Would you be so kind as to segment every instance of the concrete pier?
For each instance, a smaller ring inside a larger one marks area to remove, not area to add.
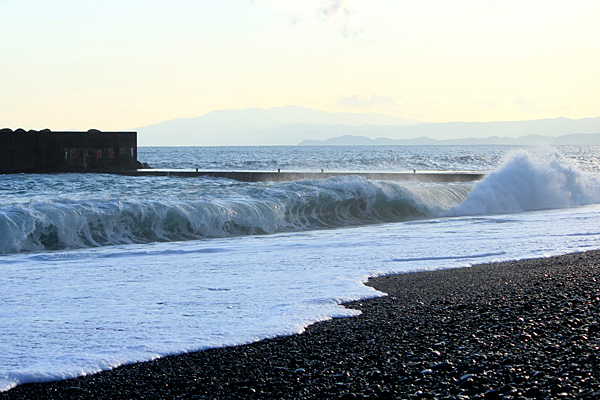
[[[182,177],[208,177],[225,178],[245,182],[277,182],[322,179],[349,175],[358,176],[371,180],[406,181],[433,182],[467,182],[481,180],[486,175],[482,172],[460,171],[447,172],[443,171],[403,172],[379,172],[357,171],[313,172],[292,171],[288,172],[264,171],[219,171],[207,170],[203,171],[187,170],[171,170],[139,169],[134,171],[114,171],[113,173],[130,176],[159,176]]]
[[[355,171],[280,171],[240,171],[140,169],[144,165],[137,161],[137,132],[102,132],[92,129],[86,132],[66,131],[51,131],[47,129],[40,131],[25,131],[21,129],[13,130],[5,128],[0,130],[0,174],[76,172],[108,173],[132,176],[210,177],[231,179],[244,182],[276,182],[321,179],[353,175],[372,180],[435,182],[468,182],[482,179],[485,173],[468,171],[416,171],[394,172]]]

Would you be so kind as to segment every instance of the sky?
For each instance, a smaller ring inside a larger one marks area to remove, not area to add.
[[[215,110],[276,107],[294,105],[332,112],[374,112],[429,122],[466,121],[505,121],[563,117],[575,119],[600,116],[600,1],[507,0],[497,1],[445,0],[198,0],[142,1],[0,0],[0,127],[32,129],[124,130],[155,124],[169,119],[196,117]]]

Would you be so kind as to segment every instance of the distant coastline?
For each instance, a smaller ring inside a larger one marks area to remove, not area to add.
[[[324,140],[304,140],[297,145],[302,146],[351,146],[355,145],[362,146],[417,145],[600,145],[600,133],[593,134],[572,134],[553,137],[538,135],[530,135],[513,138],[514,137],[503,137],[495,136],[484,138],[446,139],[442,140],[432,139],[428,137],[422,137],[410,139],[392,139],[383,137],[375,139],[371,139],[365,136],[345,135],[331,138]]]
[[[412,145],[519,144],[600,144],[600,117],[579,119],[557,118],[521,121],[471,122],[442,122],[436,123],[405,119],[377,113],[331,113],[300,107],[287,106],[268,109],[219,110],[194,118],[180,118],[138,128],[138,146],[236,146],[307,145]]]

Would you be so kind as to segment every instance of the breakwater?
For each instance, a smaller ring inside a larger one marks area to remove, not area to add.
[[[482,172],[466,172],[460,171],[444,172],[440,171],[412,172],[374,172],[356,171],[309,172],[295,171],[286,172],[278,171],[225,171],[203,170],[169,170],[147,169],[139,169],[128,171],[114,171],[113,173],[130,176],[160,176],[183,177],[207,177],[224,178],[247,182],[278,182],[321,179],[343,176],[359,176],[371,180],[406,181],[433,182],[467,182],[481,180],[486,175]]]

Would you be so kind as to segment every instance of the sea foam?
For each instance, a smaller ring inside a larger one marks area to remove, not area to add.
[[[537,149],[537,152],[521,151],[509,155],[505,163],[476,184],[464,202],[453,207],[444,214],[447,216],[477,215],[515,213],[526,211],[563,208],[600,203],[600,180],[597,174],[581,170],[553,149]]]

